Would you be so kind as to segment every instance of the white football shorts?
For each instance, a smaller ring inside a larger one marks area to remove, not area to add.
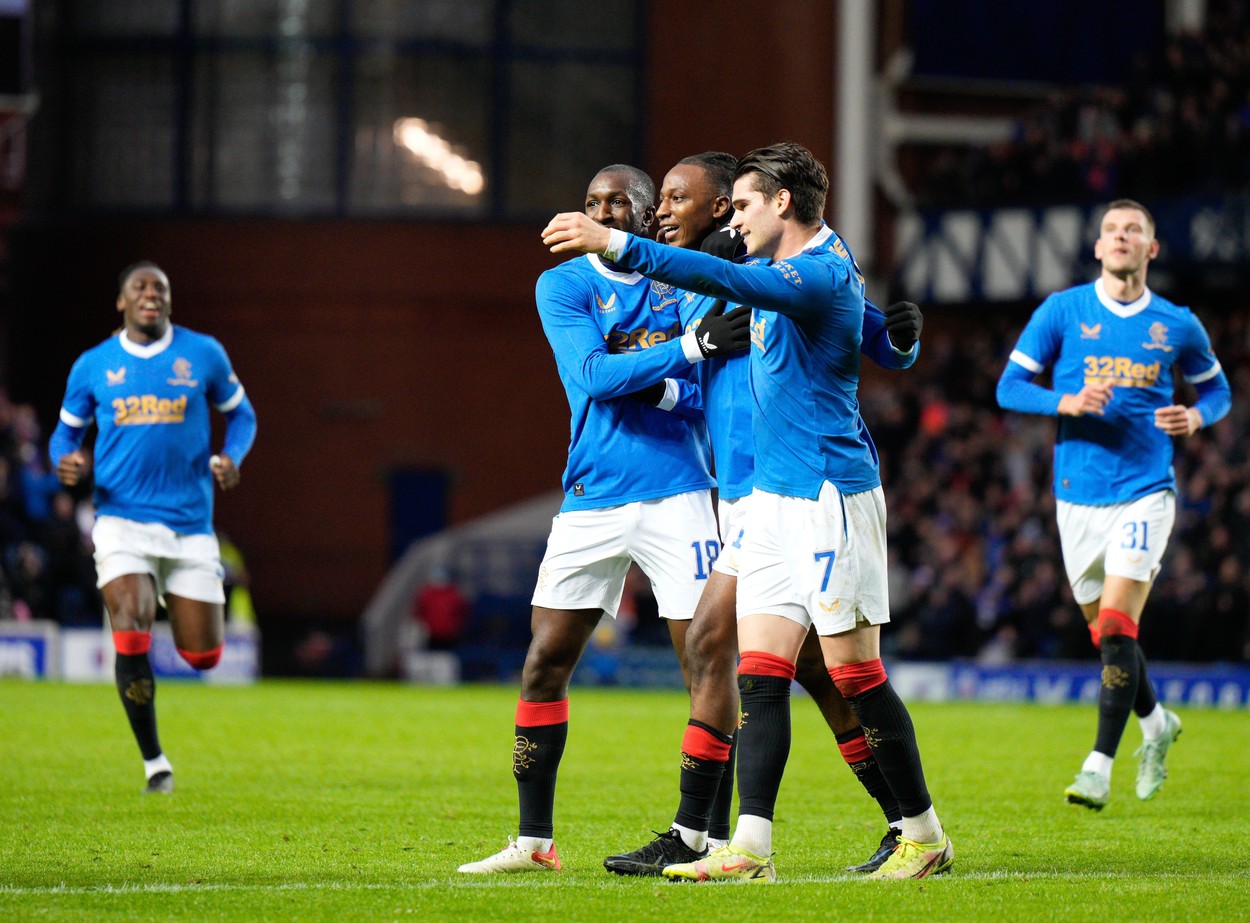
[[[1106,574],[1150,583],[1157,577],[1175,519],[1175,493],[1170,490],[1162,490],[1135,500],[1106,505],[1086,505],[1057,501],[1056,508],[1064,564],[1075,600],[1080,606],[1101,598]]]
[[[742,549],[738,557],[737,617],[758,614],[776,614],[805,626],[814,624],[820,636],[847,632],[860,622],[883,624],[889,621],[886,551],[886,510],[882,488],[842,496],[836,486],[826,480],[816,500],[777,495],[757,490],[752,494]]]
[[[736,578],[739,570],[738,557],[744,540],[748,506],[750,496],[730,499],[718,499],[717,508],[721,542],[721,552],[714,565],[713,569],[727,576]]]
[[[106,515],[97,517],[92,531],[98,586],[102,587],[119,577],[132,574],[149,574],[154,578],[158,594],[163,596],[168,594],[209,603],[224,603],[223,572],[217,538],[214,534],[180,535],[163,524],[139,522]]]
[[[709,489],[604,508],[561,512],[554,518],[532,602],[536,606],[564,610],[601,609],[614,619],[617,614],[629,565],[635,561],[650,581],[663,619],[690,620],[720,549]]]

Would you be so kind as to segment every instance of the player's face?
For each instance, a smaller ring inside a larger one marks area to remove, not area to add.
[[[716,194],[703,167],[693,164],[679,164],[669,171],[663,181],[656,218],[659,230],[657,241],[688,249],[698,249],[707,235],[717,228],[719,220],[729,211],[730,206],[728,197]]]
[[[771,258],[780,243],[784,228],[777,198],[766,198],[755,186],[755,173],[748,173],[734,182],[732,203],[735,211],[730,223],[742,235],[748,256]]]
[[[117,308],[122,314],[127,330],[143,339],[150,340],[159,339],[167,330],[171,311],[170,288],[169,282],[164,273],[154,268],[146,267],[135,270],[127,279],[118,297]]]
[[[1131,207],[1108,210],[1102,221],[1099,237],[1095,245],[1095,257],[1102,262],[1104,270],[1115,275],[1130,275],[1138,273],[1158,254],[1159,246],[1149,222],[1140,210]]]
[[[607,172],[598,175],[592,181],[587,191],[584,209],[587,215],[603,226],[636,234],[643,234],[653,221],[654,209],[648,206],[640,213],[628,194],[629,178],[625,173]]]

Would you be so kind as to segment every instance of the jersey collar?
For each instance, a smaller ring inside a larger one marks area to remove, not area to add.
[[[174,326],[171,322],[167,328],[166,333],[159,339],[147,344],[136,344],[125,335],[125,328],[118,334],[119,342],[124,351],[139,358],[150,358],[162,352],[171,344],[174,334]]]
[[[834,233],[830,227],[822,222],[821,228],[811,240],[803,247],[801,252],[807,253],[827,242]]]
[[[626,272],[610,269],[597,254],[586,254],[587,258],[595,269],[603,276],[609,279],[629,285],[635,284],[644,278],[639,272]]]
[[[1104,307],[1121,318],[1126,318],[1134,316],[1142,311],[1150,304],[1152,297],[1152,291],[1147,287],[1141,296],[1133,302],[1126,304],[1120,302],[1112,298],[1106,293],[1101,276],[1094,283],[1094,290],[1098,299]]]

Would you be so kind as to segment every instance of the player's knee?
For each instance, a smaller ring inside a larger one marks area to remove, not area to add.
[[[220,645],[210,650],[199,652],[185,650],[181,648],[177,649],[182,659],[195,669],[201,671],[210,669],[216,666],[221,658],[223,647]]]
[[[848,700],[871,690],[885,683],[888,678],[881,660],[877,658],[869,661],[839,665],[829,669],[829,675],[839,692]]]

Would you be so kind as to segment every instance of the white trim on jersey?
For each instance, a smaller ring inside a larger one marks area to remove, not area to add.
[[[165,350],[172,341],[174,333],[173,325],[169,324],[165,333],[160,339],[147,344],[139,344],[132,341],[127,337],[124,328],[118,335],[119,342],[124,351],[139,358],[149,358]]]
[[[665,411],[671,411],[677,404],[679,397],[678,382],[674,379],[668,378],[664,380],[664,395],[656,406],[659,409]]]
[[[1217,360],[1212,367],[1206,371],[1192,375],[1183,376],[1185,381],[1192,384],[1196,384],[1204,382],[1213,378],[1221,372],[1222,368],[1220,363]]]
[[[241,384],[237,391],[227,400],[220,404],[213,405],[219,412],[226,413],[232,410],[241,403],[245,395],[244,389]]]
[[[89,421],[79,417],[69,412],[66,408],[62,407],[59,416],[60,420],[67,425],[76,428],[83,428],[87,426]]]
[[[1128,318],[1134,316],[1142,311],[1150,304],[1152,297],[1152,291],[1147,287],[1141,296],[1136,300],[1128,304],[1124,304],[1112,298],[1106,293],[1101,276],[1094,284],[1094,291],[1101,304],[1113,313],[1122,318]]]
[[[597,254],[586,254],[587,258],[600,274],[609,279],[629,285],[634,285],[645,279],[640,273],[632,271],[625,272],[609,269]]]
[[[1019,350],[1013,350],[1008,359],[1015,362],[1034,374],[1041,374],[1044,370],[1044,366],[1024,353]]]

